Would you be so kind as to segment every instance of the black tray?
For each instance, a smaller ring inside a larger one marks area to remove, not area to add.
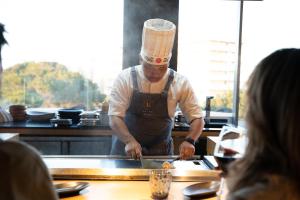
[[[69,182],[59,183],[54,185],[56,191],[60,197],[65,196],[69,196],[78,195],[80,191],[88,187],[89,185],[89,183],[87,182],[75,182],[71,181]]]
[[[220,184],[220,182],[218,181],[213,181],[211,182],[202,182],[190,185],[185,188],[184,187],[183,193],[186,197],[187,196],[191,198],[205,198],[212,197],[216,196],[216,192],[218,191]]]

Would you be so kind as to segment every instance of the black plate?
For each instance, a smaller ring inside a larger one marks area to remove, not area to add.
[[[197,198],[202,197],[200,198],[209,197],[215,196],[217,191],[218,191],[220,184],[218,181],[213,181],[211,182],[204,182],[198,183],[188,186],[185,189],[184,187],[183,193],[184,195],[193,198]]]
[[[70,181],[72,182],[67,182],[56,184],[54,186],[56,190],[56,191],[60,197],[63,196],[65,196],[78,195],[80,191],[88,187],[89,185],[89,183],[87,182],[74,182]]]

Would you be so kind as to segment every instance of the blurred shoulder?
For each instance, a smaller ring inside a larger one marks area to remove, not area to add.
[[[29,145],[23,142],[19,141],[2,141],[4,142],[0,142],[0,154],[9,156],[12,155],[11,158],[20,159],[27,159],[31,156],[30,155],[33,157],[40,157],[40,153],[35,149]],[[25,154],[26,156],[26,157],[24,156]]]
[[[265,200],[282,199],[296,200],[300,199],[299,191],[297,189],[294,183],[285,177],[273,175],[268,177],[265,181],[260,181],[250,186],[248,186],[236,191],[229,195],[227,199],[230,200],[250,200],[263,199]]]

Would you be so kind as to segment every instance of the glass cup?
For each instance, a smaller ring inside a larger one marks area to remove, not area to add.
[[[223,126],[223,127],[220,133],[218,141],[215,146],[214,153],[214,157],[218,164],[220,170],[222,170],[222,176],[226,176],[228,172],[228,167],[230,163],[243,156],[247,144],[247,140],[245,130],[241,128],[232,127],[228,126]]]
[[[172,175],[170,170],[166,169],[152,169],[151,171],[150,169],[149,181],[150,185],[151,197],[153,199],[166,199],[168,196],[172,180]]]

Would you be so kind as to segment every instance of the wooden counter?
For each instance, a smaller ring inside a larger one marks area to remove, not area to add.
[[[80,195],[69,197],[61,198],[61,200],[120,200],[151,200],[150,194],[150,190],[148,181],[88,181],[90,184],[90,186],[80,192]],[[199,182],[172,182],[169,195],[167,199],[170,200],[186,200],[191,199],[184,196],[182,192],[184,188],[190,185],[198,183]],[[205,198],[208,200],[216,200],[216,197],[212,197],[210,198]],[[54,181],[54,183],[60,183],[65,181]]]

